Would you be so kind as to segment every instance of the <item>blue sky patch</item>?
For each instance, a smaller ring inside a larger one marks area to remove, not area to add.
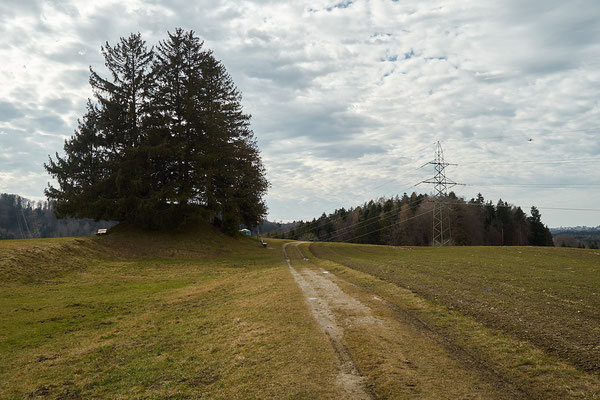
[[[330,12],[331,11],[336,8],[343,9],[348,8],[353,2],[353,0],[349,0],[347,1],[338,3],[332,6],[326,8],[326,10]]]

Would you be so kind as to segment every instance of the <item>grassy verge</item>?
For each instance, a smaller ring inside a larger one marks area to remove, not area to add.
[[[579,352],[571,353],[570,349],[579,348],[581,341],[598,342],[592,331],[598,328],[597,315],[583,299],[595,299],[593,282],[598,279],[598,256],[592,252],[577,254],[563,252],[559,249],[500,249],[478,248],[428,249],[397,248],[320,243],[309,246],[315,262],[361,289],[385,299],[403,316],[466,362],[516,384],[516,390],[523,390],[528,396],[543,398],[559,398],[572,397],[595,398],[600,397],[600,380],[593,366],[597,360],[587,354],[579,358]],[[539,346],[540,338],[555,338],[565,332],[565,337]],[[587,310],[587,314],[569,312],[569,306]],[[593,330],[584,332],[577,329],[582,323]],[[556,351],[560,343],[566,343],[562,351]],[[344,290],[359,290],[348,284]],[[548,311],[552,304],[560,309]],[[533,330],[521,334],[528,327]],[[562,304],[568,304],[566,311]]]
[[[336,398],[334,355],[328,342],[312,320],[301,293],[283,263],[279,242],[264,250],[248,239],[232,239],[210,232],[163,235],[125,232],[103,238],[0,242],[0,253],[10,255],[11,261],[0,265],[6,278],[0,286],[0,380],[0,398],[199,398]]]

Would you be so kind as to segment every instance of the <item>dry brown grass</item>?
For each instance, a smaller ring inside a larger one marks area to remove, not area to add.
[[[14,279],[0,286],[0,399],[42,398],[60,399],[77,398],[222,398],[339,398],[335,385],[334,354],[327,341],[320,333],[283,261],[279,248],[262,249],[254,240],[217,237],[218,244],[192,237],[130,238],[109,237],[100,239],[70,239],[0,243],[0,253],[15,254],[17,261],[33,247],[39,247],[38,259],[26,258],[32,264],[41,259],[46,266],[56,261],[55,270],[40,269],[35,280]],[[83,268],[72,268],[62,256],[65,251],[83,262]],[[145,252],[149,257],[140,256],[148,242],[162,244]],[[179,249],[178,255],[168,256],[170,244]],[[21,269],[28,270],[28,264],[15,262]]]

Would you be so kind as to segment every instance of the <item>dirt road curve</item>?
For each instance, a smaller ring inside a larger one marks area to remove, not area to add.
[[[328,338],[338,357],[337,368],[338,372],[337,383],[347,399],[397,398],[440,399],[466,398],[471,399],[510,399],[528,397],[507,388],[506,384],[475,365],[458,357],[413,323],[405,319],[386,305],[386,301],[356,288],[343,279],[312,263],[298,246],[303,243],[286,243],[283,247],[284,257],[291,272],[302,291],[314,317]]]

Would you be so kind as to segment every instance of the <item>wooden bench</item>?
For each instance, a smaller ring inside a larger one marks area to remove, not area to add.
[[[107,233],[107,229],[105,228],[103,229],[98,229],[96,235],[106,235]]]

